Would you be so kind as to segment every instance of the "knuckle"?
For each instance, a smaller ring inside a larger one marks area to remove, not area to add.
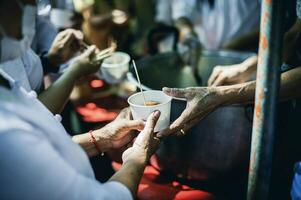
[[[178,91],[178,89],[176,88],[170,88],[171,93],[174,93]]]

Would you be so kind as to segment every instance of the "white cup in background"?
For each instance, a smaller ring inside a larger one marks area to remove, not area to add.
[[[121,52],[114,52],[111,56],[105,59],[104,60],[101,67],[101,74],[105,81],[112,84],[120,83],[125,77],[129,69],[130,56],[128,54]]]
[[[145,106],[143,96],[141,92],[133,94],[133,95],[128,98],[128,102],[130,106],[131,112],[134,120],[139,119],[146,121],[149,115],[153,112],[157,110],[158,110],[162,113],[161,114],[154,131],[157,132],[166,129],[170,124],[170,120],[171,102],[172,98],[161,91],[155,90],[149,90],[151,91],[147,91],[143,92],[146,100],[147,102],[150,101],[159,103],[158,105],[150,106]]]

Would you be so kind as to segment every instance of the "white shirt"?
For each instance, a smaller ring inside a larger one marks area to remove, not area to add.
[[[207,1],[202,1],[198,3],[198,0],[158,0],[156,21],[161,21],[166,23],[170,23],[180,17],[186,17],[190,19],[194,25],[195,30],[204,48],[211,49],[215,49],[219,48],[227,42],[236,37],[248,33],[257,28],[259,29],[260,17],[260,10],[261,0],[216,0],[212,9]]]
[[[28,92],[32,90],[39,91],[41,88],[43,81],[43,69],[40,58],[30,49],[28,49],[22,57],[12,60],[4,62],[0,64],[0,68],[4,71],[11,77],[15,80],[18,81],[21,86]]]
[[[31,87],[28,78],[27,73],[25,70],[24,64],[21,58],[17,58],[19,59],[16,59],[4,62],[0,64],[0,68],[12,78],[16,81],[27,91],[31,91]]]
[[[60,199],[103,199],[114,200],[119,199],[123,200],[132,199],[130,191],[123,185],[117,182],[110,182],[102,184],[95,180],[94,174],[87,156],[80,146],[72,142],[72,140],[56,117],[53,116],[36,98],[35,92],[26,93],[24,89],[20,87],[19,83],[10,78],[7,74],[0,70],[0,72],[10,83],[12,88],[10,90],[0,86],[0,150],[1,154],[0,171],[0,183],[1,187],[0,194],[1,198],[6,199],[43,199],[47,200]]]
[[[43,67],[39,56],[31,49],[29,49],[21,59],[23,63],[23,67],[24,67],[29,81],[31,90],[40,91],[41,87],[43,83],[43,77],[44,79],[43,71]]]
[[[54,26],[49,20],[47,17],[39,16],[38,14],[37,18],[36,27],[36,32],[35,36],[31,45],[31,47],[33,50],[35,52],[40,55],[49,51],[55,38],[58,33],[58,31]]]

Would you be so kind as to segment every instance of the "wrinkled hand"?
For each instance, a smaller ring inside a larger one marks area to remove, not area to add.
[[[141,163],[146,164],[150,158],[155,152],[158,148],[160,144],[160,140],[156,137],[154,132],[154,128],[160,116],[160,112],[158,111],[153,112],[148,118],[144,129],[137,137],[133,145],[133,146],[128,149],[123,153],[122,158],[123,162],[132,161]]]
[[[56,65],[58,65],[62,64],[66,62],[73,57],[74,57],[77,52],[81,50],[81,44],[83,40],[83,32],[72,29],[68,29],[64,31],[63,31],[58,34],[53,42],[51,47],[48,53],[48,57],[51,62]]]
[[[100,142],[106,141],[109,145],[111,150],[112,149],[118,149],[123,147],[130,143],[135,138],[137,134],[132,130],[136,130],[139,131],[143,130],[145,123],[141,120],[134,120],[126,119],[126,115],[127,116],[130,114],[129,109],[124,109],[118,116],[114,121],[108,124],[99,131],[93,131],[96,136],[101,138]]]
[[[175,120],[170,126],[170,127],[162,131],[157,134],[158,137],[164,137],[169,135],[174,134],[178,136],[184,136],[187,130],[189,129],[205,117],[214,110],[222,103],[221,98],[218,98],[217,94],[217,89],[212,87],[191,87],[186,89],[172,88],[163,88],[163,92],[170,96],[180,98],[185,98],[187,101],[186,109],[183,112],[178,119]]]
[[[99,70],[102,61],[100,60],[95,62],[94,59],[96,54],[98,50],[97,49],[94,45],[92,45],[83,53],[79,56],[75,58],[68,69],[71,72],[78,78],[95,73]]]
[[[243,65],[245,64],[242,63],[240,64],[233,65],[227,66],[216,66],[213,71],[208,81],[208,86],[215,86],[230,85],[242,83],[249,81],[252,75],[253,75],[252,72],[248,71],[248,68]]]

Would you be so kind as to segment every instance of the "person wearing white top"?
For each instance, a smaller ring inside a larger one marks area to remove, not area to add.
[[[42,85],[43,77],[43,71],[40,59],[30,48],[35,32],[35,27],[34,23],[36,19],[36,1],[12,0],[0,0],[0,55],[1,63],[0,67],[16,80],[19,80],[23,87],[28,91],[32,90],[39,91],[39,87]],[[82,54],[75,58],[63,75],[59,79],[43,92],[39,94],[39,100],[53,113],[60,113],[69,97],[76,80],[84,76],[97,72],[100,66],[101,60],[94,62],[93,59],[97,51],[96,46],[91,46]],[[81,49],[83,37],[82,32],[68,29],[58,34],[53,43],[47,55],[49,59],[55,66],[64,63],[74,56]]]
[[[176,22],[178,18],[184,17],[190,20],[194,27],[194,30],[198,36],[204,48],[209,49],[217,49],[223,47],[230,41],[234,39],[248,34],[252,32],[258,33],[259,29],[260,15],[260,5],[261,0],[202,0],[157,0],[157,10],[156,21],[170,24]]]
[[[137,137],[132,147],[126,150],[123,154],[123,165],[121,169],[113,175],[107,183],[102,184],[95,180],[92,168],[86,155],[93,156],[110,149],[115,149],[129,144],[135,136],[129,130],[138,129],[143,129],[145,123],[139,120],[134,121],[125,119],[120,117],[110,124],[103,128],[92,132],[97,141],[92,143],[90,133],[75,136],[71,139],[57,118],[42,104],[38,101],[34,92],[27,93],[20,85],[0,69],[0,149],[1,153],[0,172],[0,182],[1,186],[0,195],[0,199],[80,199],[104,199],[108,200],[123,199],[133,199],[136,193],[138,185],[146,164],[150,156],[154,153],[158,146],[159,140],[154,137],[153,129],[160,115],[159,111],[154,113],[148,118],[144,129]]]

